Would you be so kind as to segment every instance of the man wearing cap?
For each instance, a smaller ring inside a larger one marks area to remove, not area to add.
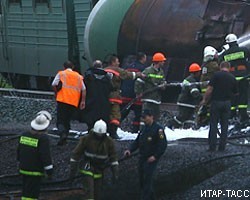
[[[129,149],[124,152],[124,156],[130,156],[135,150],[139,149],[139,177],[141,189],[141,199],[146,200],[155,200],[153,189],[153,176],[160,158],[165,151],[167,146],[167,142],[163,127],[154,121],[153,113],[149,110],[144,110],[142,114],[142,118],[145,124],[142,130],[138,135],[135,141],[130,145]]]
[[[49,125],[52,118],[49,112],[45,111],[40,111],[35,118],[31,123],[31,130],[26,132],[22,134],[19,140],[17,155],[17,159],[19,162],[19,171],[23,178],[22,200],[31,199],[39,199],[41,177],[42,178],[46,174],[50,179],[52,174],[53,168],[52,162],[49,145],[49,138],[45,133]]]
[[[84,174],[86,176],[84,180],[86,185],[87,191],[85,199],[91,199],[100,200],[101,198],[100,193],[102,186],[103,175],[104,169],[110,165],[113,173],[113,181],[116,181],[118,177],[118,161],[116,153],[115,146],[114,142],[111,137],[107,136],[107,125],[103,120],[99,120],[95,122],[93,129],[89,131],[89,133],[81,138],[78,144],[74,150],[73,149],[72,155],[70,160],[71,166],[70,178],[74,177],[77,171],[78,163],[82,156],[84,157],[84,161],[83,168],[80,169],[80,173]]]
[[[142,73],[147,77],[144,79],[138,78],[135,82],[135,92],[137,96],[140,96],[146,91],[161,85],[166,82],[165,81],[165,77],[164,72],[162,69],[166,60],[166,58],[164,54],[157,52],[159,53],[155,53],[152,60],[153,64],[145,69]],[[142,101],[143,102],[142,109],[143,110],[148,109],[152,111],[154,116],[154,120],[156,120],[157,121],[160,115],[161,94],[160,90],[155,89],[155,91],[153,91],[142,96],[141,102]]]

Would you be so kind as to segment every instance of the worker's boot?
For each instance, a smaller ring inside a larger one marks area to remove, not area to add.
[[[58,133],[60,136],[60,138],[57,144],[58,146],[62,146],[67,144],[67,140],[66,142],[67,138],[68,132],[64,127],[63,125],[59,124],[58,127]]]
[[[117,139],[117,140],[121,138],[117,135],[117,132],[118,126],[113,124],[109,124],[108,128],[108,132],[110,135],[110,137],[114,138],[112,139]]]

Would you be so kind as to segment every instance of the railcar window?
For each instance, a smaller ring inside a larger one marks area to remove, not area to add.
[[[14,5],[19,4],[21,7],[21,0],[8,0],[8,5]]]
[[[9,3],[17,3],[21,4],[21,0],[9,0]]]
[[[48,6],[49,7],[50,0],[35,0],[35,6],[38,4],[44,4]]]
[[[0,1],[0,15],[2,15],[2,5]]]

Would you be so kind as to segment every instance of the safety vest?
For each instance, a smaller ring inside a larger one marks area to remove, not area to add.
[[[60,80],[62,83],[62,87],[58,92],[56,98],[57,101],[60,102],[72,105],[73,106],[78,107],[79,102],[83,85],[83,77],[76,72],[69,70],[59,71]]]

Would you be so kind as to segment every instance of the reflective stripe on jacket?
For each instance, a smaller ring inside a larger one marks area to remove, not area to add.
[[[56,98],[57,101],[60,102],[72,105],[73,106],[78,107],[79,102],[82,88],[83,86],[83,77],[79,74],[77,72],[68,70],[64,70],[59,72],[60,80],[62,83],[62,87],[58,92]]]

